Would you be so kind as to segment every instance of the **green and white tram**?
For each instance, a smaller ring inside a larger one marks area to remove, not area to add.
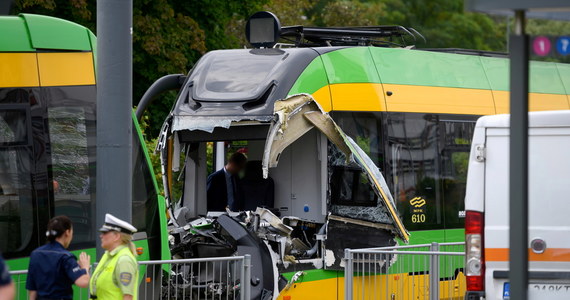
[[[74,223],[74,238],[69,250],[86,251],[95,259],[95,244],[98,237],[95,219],[96,114],[96,75],[95,63],[96,39],[93,33],[85,27],[61,19],[31,14],[22,14],[18,16],[0,16],[0,249],[11,270],[27,269],[28,257],[32,250],[45,243],[46,226],[49,219],[57,215],[68,215]],[[166,237],[159,231],[166,226],[166,216],[163,198],[157,193],[158,189],[138,121],[133,117],[133,224],[140,230],[134,237],[141,260],[169,258]],[[24,290],[25,282],[20,282],[20,290]]]

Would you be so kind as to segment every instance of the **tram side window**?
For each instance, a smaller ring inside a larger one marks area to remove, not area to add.
[[[88,134],[94,134],[93,130],[88,130],[86,121],[86,114],[83,107],[48,107],[48,113],[49,135],[51,151],[51,169],[53,181],[53,187],[55,210],[55,215],[66,215],[73,221],[74,229],[74,238],[71,245],[79,245],[83,243],[94,243],[95,234],[93,218],[94,209],[93,202],[94,181],[91,177],[89,152]],[[94,162],[94,156],[90,159]]]
[[[147,214],[154,212],[157,205],[157,194],[151,172],[148,165],[141,141],[137,132],[133,124],[133,151],[132,155],[133,161],[133,174],[132,209],[132,222],[139,232],[142,232],[146,230],[147,221],[149,221],[152,216]]]
[[[355,164],[346,164],[346,159],[343,153],[339,151],[336,147],[329,143],[329,178],[332,204],[360,206],[376,206],[378,198],[371,186],[367,175]],[[383,162],[382,150],[379,131],[380,133],[381,124],[380,113],[370,112],[333,112],[333,118],[335,121],[370,157],[377,166],[381,166]]]
[[[31,240],[33,232],[33,206],[31,177],[32,165],[32,154],[29,121],[29,112],[24,107],[18,108],[11,105],[0,105],[0,235],[2,239],[0,243],[0,251],[7,257],[20,252],[27,247]]]
[[[440,173],[438,156],[439,150],[438,142],[439,138],[439,124],[437,116],[411,113],[390,113],[387,119],[387,135],[389,163],[391,168],[389,175],[394,198],[405,225],[410,230],[434,229],[443,228],[443,217],[441,213],[442,200],[439,173]]]
[[[467,172],[471,142],[475,126],[475,122],[442,121],[443,145],[440,157],[442,168],[442,187],[444,203],[444,211],[446,228],[460,228],[464,227],[464,203],[466,187]]]

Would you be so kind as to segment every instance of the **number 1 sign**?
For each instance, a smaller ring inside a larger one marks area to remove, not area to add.
[[[545,56],[549,54],[551,49],[551,44],[550,39],[544,36],[538,36],[533,39],[533,50],[535,55],[541,56]]]

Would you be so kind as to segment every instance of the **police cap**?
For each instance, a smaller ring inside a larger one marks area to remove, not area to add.
[[[137,230],[133,225],[116,217],[111,214],[107,213],[105,216],[105,221],[104,225],[98,230],[101,232],[115,231],[122,232],[128,234],[132,234],[138,231]]]

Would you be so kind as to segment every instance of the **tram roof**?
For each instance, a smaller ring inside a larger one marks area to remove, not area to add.
[[[83,26],[66,20],[52,17],[32,14],[21,14],[17,16],[4,16],[0,17],[0,45],[0,52],[33,52],[41,50],[91,51],[96,49],[96,41],[95,36],[90,30]]]

